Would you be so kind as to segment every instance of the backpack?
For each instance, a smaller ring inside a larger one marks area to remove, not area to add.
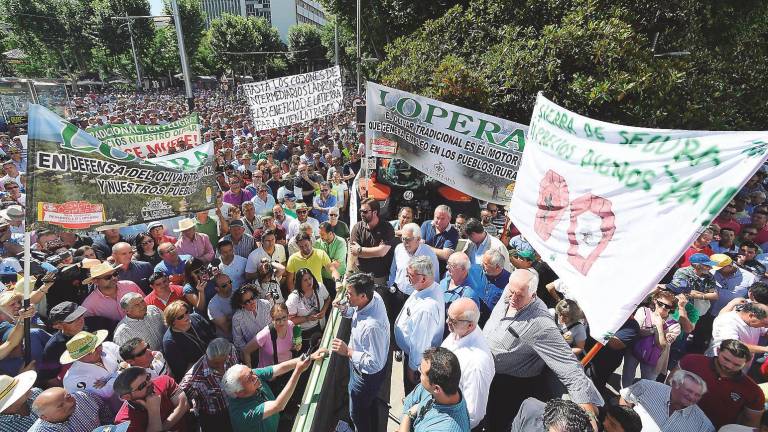
[[[656,340],[657,337],[654,333],[637,340],[634,344],[632,349],[633,354],[640,362],[651,366],[655,366],[661,356],[663,349],[657,345]],[[651,315],[653,312],[648,308],[644,307],[645,315],[644,327],[652,327]],[[674,320],[670,319],[664,323],[664,330],[668,329],[669,326],[675,322]]]

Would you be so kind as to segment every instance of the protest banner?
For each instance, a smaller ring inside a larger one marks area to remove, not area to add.
[[[564,109],[539,95],[533,114],[517,186],[510,204],[512,221],[539,254],[562,280],[586,314],[592,336],[602,343],[621,326],[703,229],[707,227],[747,180],[762,165],[768,150],[768,132],[726,132],[649,129],[617,125],[589,119]]]
[[[194,113],[182,119],[163,125],[137,125],[123,124],[109,125],[90,128],[85,130],[103,143],[141,158],[145,158],[149,155],[163,156],[167,155],[169,146],[182,143],[185,147],[189,144],[197,147],[200,143],[200,124],[198,114]]]
[[[331,68],[298,75],[288,76],[242,85],[241,89],[249,103],[253,117],[254,129],[258,131],[286,126],[318,118],[341,111],[343,107],[343,95],[340,68],[336,66]]]
[[[521,154],[525,146],[525,135],[527,126],[432,99],[369,82],[367,82],[366,136],[372,156],[403,159],[413,167],[449,186],[477,199],[497,203],[506,203],[512,195],[517,177]]]
[[[29,148],[26,221],[28,230],[41,228],[82,230],[115,225],[126,226],[209,209],[215,206],[215,174],[213,166],[213,143],[208,143],[184,152],[151,159],[142,159],[101,142],[40,105],[29,104],[30,117],[28,146]]]

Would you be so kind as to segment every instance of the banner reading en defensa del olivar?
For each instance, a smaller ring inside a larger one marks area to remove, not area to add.
[[[209,209],[215,205],[215,178],[212,142],[187,151],[162,157],[144,160],[103,143],[40,105],[30,104],[28,182],[26,222],[28,229],[40,228],[85,230],[109,225],[131,225]]]
[[[244,84],[241,88],[245,95],[250,106],[255,130],[264,130],[286,126],[318,118],[341,111],[343,107],[343,94],[340,68],[337,66],[330,68],[298,75],[287,76],[254,83]]]
[[[372,155],[378,157],[402,159],[415,168],[449,186],[477,199],[497,203],[507,203],[514,189],[528,126],[432,99],[368,82],[366,97],[366,135]]]
[[[169,146],[182,142],[186,148],[187,143],[197,147],[200,143],[200,125],[198,113],[193,113],[192,115],[164,125],[138,125],[122,124],[110,125],[88,128],[86,131],[105,144],[141,158],[146,158],[151,154],[158,156],[168,155]]]

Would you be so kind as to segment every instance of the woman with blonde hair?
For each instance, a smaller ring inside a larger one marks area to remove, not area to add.
[[[214,337],[214,333],[208,322],[200,315],[192,311],[192,306],[181,300],[176,300],[167,306],[163,312],[164,319],[167,329],[163,339],[163,351],[172,374],[176,380],[180,381],[190,366],[198,360],[205,354],[208,344]]]
[[[573,353],[578,357],[583,356],[587,334],[586,327],[581,320],[584,318],[582,311],[575,301],[568,299],[564,299],[557,303],[555,308],[558,326],[566,341],[571,348]]]

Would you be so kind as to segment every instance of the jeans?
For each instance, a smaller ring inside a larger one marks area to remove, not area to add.
[[[637,366],[640,365],[641,374],[641,378],[655,381],[657,377],[655,370],[657,365],[650,365],[639,361],[633,354],[631,349],[626,349],[624,355],[624,362],[622,372],[621,386],[624,388],[631,386],[633,384],[636,374]]]
[[[378,420],[378,410],[376,406],[376,400],[386,375],[386,367],[379,371],[373,374],[362,374],[355,370],[350,360],[349,366],[350,370],[349,377],[348,391],[350,396],[349,405],[350,416],[355,426],[356,432],[373,432],[377,430]]]

